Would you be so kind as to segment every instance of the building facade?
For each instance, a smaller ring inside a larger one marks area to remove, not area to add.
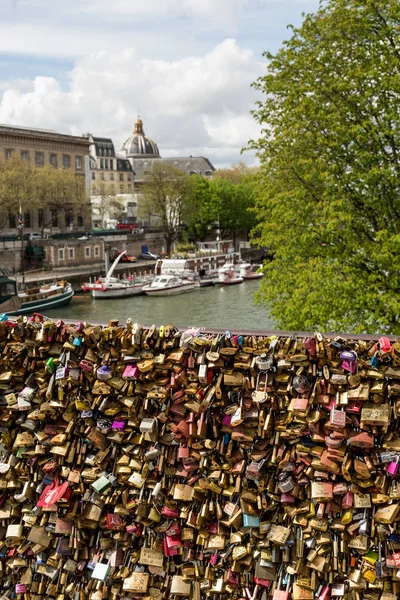
[[[137,204],[133,196],[134,174],[132,167],[129,161],[116,155],[113,142],[110,138],[101,138],[90,135],[90,188],[92,211],[92,221],[93,227],[106,229],[115,227],[119,221],[129,219],[134,223],[137,215],[136,211]]]
[[[50,166],[61,169],[65,169],[84,179],[86,189],[89,193],[89,152],[90,142],[87,136],[73,136],[45,130],[14,126],[0,125],[0,164],[4,160],[17,156],[23,161],[27,161],[35,168]],[[62,211],[52,208],[51,204],[39,209],[24,209],[24,225],[26,233],[38,231],[46,224],[48,233],[57,233],[67,231],[85,231],[91,227],[90,203],[90,194],[86,193],[83,206],[74,208],[74,214],[66,208]],[[15,234],[17,225],[18,215],[10,214],[2,232]]]

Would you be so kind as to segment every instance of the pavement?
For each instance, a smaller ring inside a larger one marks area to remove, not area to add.
[[[25,283],[53,281],[55,279],[62,279],[82,275],[87,275],[93,277],[95,277],[104,272],[105,267],[104,262],[82,267],[71,267],[48,270],[38,270],[25,273]],[[156,261],[144,260],[133,263],[126,263],[118,264],[115,271],[130,271],[136,268],[141,268],[145,267],[148,272],[153,272]],[[21,274],[19,273],[16,277],[17,282],[21,282]]]

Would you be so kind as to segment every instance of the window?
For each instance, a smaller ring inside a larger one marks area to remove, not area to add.
[[[82,157],[80,156],[76,156],[75,159],[76,169],[82,169]]]
[[[73,212],[72,208],[69,208],[65,210],[65,226],[67,227],[71,227],[73,224]]]
[[[9,216],[9,227],[12,228],[16,228],[16,217],[15,215],[10,213]]]
[[[58,213],[57,209],[51,209],[51,216],[52,224],[54,227],[58,227]]]
[[[38,211],[38,225],[39,227],[43,227],[44,225],[44,210],[43,208],[39,208]]]
[[[105,159],[105,169],[108,169],[109,167],[109,163],[108,159]]]
[[[100,179],[104,180],[105,176],[104,177],[104,173],[100,173]]]
[[[6,149],[4,150],[5,156],[6,160],[7,159],[11,157],[12,155],[13,150],[11,149]]]
[[[24,217],[24,226],[28,228],[32,227],[31,226],[31,214],[28,210],[28,212],[25,212]]]
[[[124,176],[123,173],[120,173],[119,176],[119,180],[122,181],[124,180]]]
[[[90,258],[91,256],[91,247],[89,246],[90,247],[85,247],[85,258]]]
[[[95,257],[99,257],[100,255],[100,247],[98,246],[94,246],[94,255]]]
[[[64,250],[63,248],[59,248],[58,251],[58,260],[64,260]]]
[[[130,182],[127,187],[128,187],[128,192],[132,192],[132,185]]]
[[[29,152],[27,151],[21,151],[21,159],[25,161],[29,161]]]
[[[35,162],[36,166],[43,166],[44,164],[44,156],[43,152],[36,152],[35,155]]]
[[[128,181],[132,181],[132,176],[129,172],[127,175],[127,179]]]
[[[109,177],[112,182],[114,179],[114,174],[112,173],[110,173],[110,177]]]
[[[66,168],[70,168],[71,164],[71,159],[70,155],[63,155],[63,167]]]
[[[99,156],[102,156],[103,154],[103,149],[101,148],[99,148],[99,153],[98,151]]]
[[[120,186],[120,193],[123,194],[124,192],[124,186],[122,183]]]
[[[74,259],[75,257],[75,249],[73,248],[69,248],[68,251],[68,258],[70,259]]]
[[[113,169],[113,160],[110,160],[110,169]],[[111,156],[111,152],[110,150],[110,154]]]
[[[83,219],[82,215],[78,215],[77,220],[78,227],[83,227]]]
[[[57,154],[51,153],[50,156],[49,161],[51,166],[52,165],[53,167],[57,167],[58,163],[57,158]]]
[[[96,173],[93,171],[91,175],[91,176],[94,181],[96,177]]]
[[[102,158],[100,161],[100,168],[103,169],[104,169],[104,161]]]

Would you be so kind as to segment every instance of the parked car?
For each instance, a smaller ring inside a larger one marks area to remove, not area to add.
[[[118,223],[115,229],[124,230],[129,233],[133,233],[132,232],[139,227],[137,223],[131,224],[133,223]]]
[[[152,253],[153,252],[147,251],[149,252],[145,252],[140,255],[140,258],[144,260],[158,260],[160,257],[160,255]]]
[[[127,254],[124,254],[120,260],[121,263],[132,263],[137,261],[137,259],[135,256]],[[113,261],[114,260],[118,257],[121,252],[117,252],[113,257]]]
[[[34,240],[47,239],[49,238],[49,235],[46,233],[42,234],[38,232],[33,232],[28,234],[28,239],[32,241]]]

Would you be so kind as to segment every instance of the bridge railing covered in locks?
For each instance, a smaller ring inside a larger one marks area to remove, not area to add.
[[[172,326],[146,328],[112,321],[105,327],[45,321],[39,315],[34,319],[0,323],[0,598],[79,600],[186,597],[191,599],[227,597],[250,600],[304,600],[340,598],[395,600],[400,594],[400,434],[397,427],[400,398],[400,344],[382,337],[378,340],[328,336],[222,335],[177,330]]]

